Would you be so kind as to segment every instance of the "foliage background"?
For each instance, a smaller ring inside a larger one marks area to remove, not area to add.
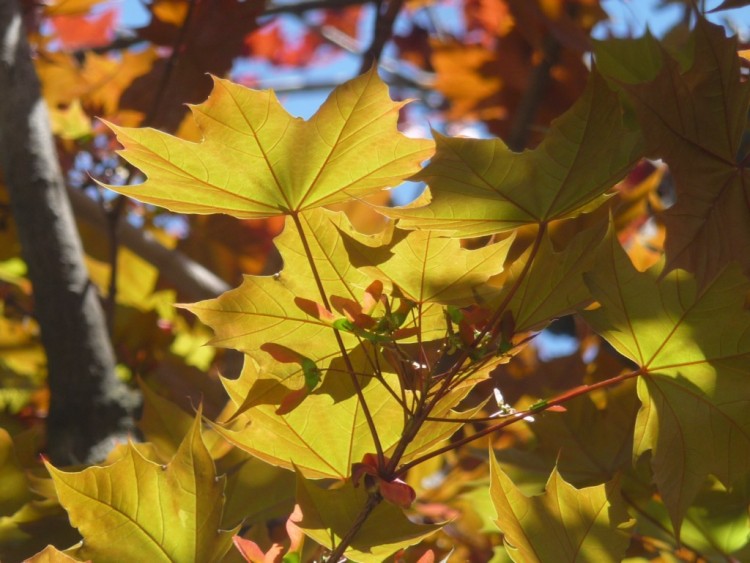
[[[682,45],[690,27],[690,4],[676,1],[657,5],[608,3],[621,17],[614,22],[595,0],[528,2],[493,0],[380,2],[301,2],[279,3],[162,0],[143,6],[144,28],[127,28],[133,6],[81,0],[63,0],[43,6],[28,2],[21,6],[66,185],[73,205],[89,274],[102,299],[120,380],[144,393],[136,434],[151,444],[138,447],[146,459],[167,462],[193,444],[189,454],[227,477],[224,515],[212,515],[220,528],[235,530],[267,549],[275,541],[290,544],[285,522],[294,505],[294,474],[232,448],[208,430],[198,445],[193,417],[199,404],[208,420],[222,416],[227,399],[219,377],[236,378],[242,366],[239,353],[205,346],[212,332],[175,304],[211,298],[240,284],[245,274],[274,274],[283,265],[273,239],[282,231],[283,219],[237,220],[225,215],[178,215],[111,194],[92,180],[119,185],[142,182],[142,174],[116,156],[117,141],[97,117],[117,125],[154,127],[194,141],[200,137],[183,104],[203,102],[212,88],[207,72],[259,89],[272,88],[292,112],[309,113],[333,87],[378,63],[394,99],[415,99],[400,113],[399,128],[411,137],[426,137],[430,129],[453,136],[501,137],[513,151],[537,147],[555,120],[583,95],[589,73],[592,29],[598,38],[638,35],[645,20],[662,30],[664,45]],[[495,449],[502,471],[525,493],[541,493],[555,464],[567,483],[582,487],[609,482],[630,462],[637,396],[627,384],[611,392],[592,393],[568,404],[565,418],[541,417],[532,424],[519,423],[412,468],[405,479],[420,497],[411,519],[424,523],[451,522],[399,557],[414,561],[429,550],[456,560],[508,560],[495,522],[499,500],[488,495],[488,445]],[[44,428],[51,404],[46,369],[47,361],[35,317],[34,297],[5,192],[0,190],[0,298],[0,382],[3,482],[16,483],[0,500],[0,559],[21,561],[51,543],[63,550],[79,540],[59,502],[66,495],[54,487],[36,453],[48,451]],[[717,479],[703,484],[696,502],[687,508],[680,543],[674,538],[673,521],[653,486],[645,463],[622,478],[624,506],[639,521],[626,549],[633,560],[743,560],[747,554],[747,506],[741,484],[729,491]],[[566,315],[467,396],[464,407],[478,407],[499,386],[506,403],[520,410],[543,398],[632,369],[632,365],[577,317]],[[643,269],[657,260],[664,246],[664,212],[675,201],[674,179],[662,161],[643,161],[619,184],[610,207],[618,237],[635,265]],[[363,232],[378,232],[384,219],[361,204],[345,205],[349,218]],[[710,17],[743,35],[747,33],[747,11],[726,11]],[[586,215],[554,233],[561,246],[597,222]],[[416,194],[420,186],[411,183],[393,196],[400,204]],[[72,468],[94,461],[93,457],[52,459]],[[454,439],[470,436],[483,426],[467,424]],[[230,557],[239,557],[225,535],[218,540]],[[120,447],[107,459],[110,463],[130,454]],[[390,193],[374,197],[371,203],[389,205]],[[498,480],[492,494],[501,495]]]

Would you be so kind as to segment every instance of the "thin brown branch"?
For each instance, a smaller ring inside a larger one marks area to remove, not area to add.
[[[550,71],[559,58],[560,44],[552,35],[547,35],[544,41],[542,60],[535,66],[532,72],[528,87],[515,113],[507,143],[511,150],[518,152],[526,148],[530,131],[537,111],[547,91],[550,81]]]
[[[393,31],[393,25],[398,14],[403,6],[404,0],[379,0],[376,5],[377,12],[375,17],[373,39],[370,46],[367,51],[363,56],[362,64],[360,68],[360,73],[364,73],[378,63],[381,55],[386,43],[391,39]]]
[[[382,497],[378,492],[370,493],[367,502],[359,514],[346,534],[328,557],[328,561],[335,563],[341,560],[347,547],[349,546],[374,509],[383,501]]]
[[[409,469],[432,458],[472,442],[478,439],[493,433],[503,428],[526,418],[548,410],[552,407],[563,404],[580,396],[590,393],[595,390],[615,385],[642,374],[644,370],[640,369],[635,371],[620,375],[594,384],[581,386],[563,393],[545,402],[540,406],[531,408],[524,411],[520,411],[504,418],[501,422],[488,427],[472,435],[454,442],[415,459],[399,468],[392,474],[388,474],[385,478],[394,478],[403,476]]]
[[[372,3],[375,0],[309,0],[295,3],[286,3],[272,2],[262,14],[264,16],[269,16],[287,13],[294,14],[300,14],[311,10],[326,9],[340,9],[348,6]]]

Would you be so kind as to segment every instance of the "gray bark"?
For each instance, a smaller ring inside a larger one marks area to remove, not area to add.
[[[51,396],[47,427],[47,453],[55,464],[66,464],[96,461],[104,456],[116,439],[122,439],[133,427],[132,414],[136,406],[136,396],[116,378],[114,371],[115,360],[97,291],[88,278],[82,257],[82,249],[67,196],[50,129],[47,109],[41,97],[39,81],[33,66],[17,0],[0,0],[0,155],[0,164],[10,196],[11,209],[34,290],[35,310],[48,363],[48,380]]]

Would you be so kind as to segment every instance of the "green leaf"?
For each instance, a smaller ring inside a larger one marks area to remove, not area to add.
[[[661,57],[664,61],[658,74],[652,80],[621,84],[634,106],[651,156],[665,159],[674,177],[678,201],[665,212],[667,269],[682,268],[695,273],[701,282],[712,279],[724,266],[738,260],[746,271],[750,271],[750,210],[749,199],[750,171],[747,167],[748,149],[746,135],[750,105],[750,83],[742,77],[737,38],[726,39],[724,27],[713,25],[700,16],[690,36],[690,49],[680,49],[682,61],[662,50]],[[643,60],[630,54],[644,52],[644,40],[611,46],[612,55],[639,67]],[[654,41],[648,38],[649,50],[655,51]]]
[[[420,163],[431,156],[433,144],[431,140],[407,138],[396,130],[398,112],[404,104],[391,102],[386,87],[374,69],[337,87],[309,122],[289,115],[271,91],[254,91],[214,76],[213,92],[205,103],[191,107],[195,121],[205,137],[201,143],[194,143],[151,129],[126,128],[110,125],[125,148],[118,153],[148,176],[147,182],[138,186],[105,186],[124,195],[181,213],[225,213],[240,218],[261,218],[297,212],[365,196],[384,188],[396,186],[420,169]]]
[[[637,457],[650,450],[654,478],[677,531],[681,520],[709,473],[716,475],[727,486],[750,472],[750,389],[747,384],[750,355],[750,316],[744,306],[750,283],[733,264],[699,289],[694,277],[679,269],[664,275],[659,266],[642,273],[637,271],[615,239],[610,238],[609,251],[600,255],[593,271],[584,277],[601,308],[583,313],[586,320],[622,354],[634,361],[643,370],[638,382],[638,395],[642,403],[636,423],[634,453]]]
[[[454,231],[464,237],[485,235],[514,229],[524,225],[539,223],[575,216],[600,204],[605,194],[641,156],[640,134],[623,126],[619,96],[609,88],[601,76],[594,70],[583,95],[570,110],[554,122],[546,138],[536,149],[515,154],[500,140],[482,140],[446,137],[436,134],[436,153],[430,164],[415,177],[428,183],[432,196],[432,203],[425,207],[411,207],[382,210],[390,216],[401,218],[400,227],[410,229],[434,229]]]
[[[285,517],[292,512],[295,503],[294,496],[295,475],[290,471],[270,465],[233,447],[229,454],[218,461],[219,471],[226,474],[225,504],[223,518],[223,527],[231,527],[241,522],[244,527],[276,518]]]
[[[199,412],[192,427],[171,462],[165,466],[149,461],[131,444],[125,447],[122,457],[109,466],[88,468],[80,472],[63,472],[48,464],[60,502],[67,511],[71,522],[81,533],[84,538],[82,547],[75,553],[80,557],[106,561],[147,561],[154,562],[193,561],[218,562],[232,546],[232,535],[237,531],[220,531],[224,498],[224,478],[217,479],[214,465],[201,437],[201,417]]]
[[[143,380],[139,380],[139,386],[143,395],[143,409],[141,418],[138,423],[138,427],[144,435],[146,440],[154,446],[165,459],[171,458],[176,452],[185,435],[189,432],[193,422],[192,417],[178,406],[161,396],[155,391]]]
[[[482,292],[482,286],[492,276],[502,271],[504,262],[514,237],[510,236],[499,242],[472,251],[462,248],[458,239],[442,237],[434,232],[397,230],[389,244],[376,248],[367,248],[351,239],[344,241],[352,263],[375,280],[391,283],[398,288],[400,295],[417,304],[436,303],[463,305],[473,302]]]
[[[242,378],[252,381],[254,391],[242,398],[238,412],[259,404],[277,404],[287,392],[305,386],[303,366],[278,363],[270,354],[260,350],[264,343],[270,342],[304,354],[324,372],[330,362],[342,354],[329,324],[305,313],[294,300],[299,297],[319,303],[321,298],[293,218],[287,218],[285,230],[275,241],[284,260],[284,269],[275,276],[246,276],[240,287],[223,294],[218,298],[185,306],[215,332],[211,345],[241,350],[253,359],[245,362]],[[299,219],[318,271],[329,295],[338,295],[357,300],[369,282],[368,278],[351,265],[343,248],[341,230],[349,226],[343,214],[321,210],[306,211]],[[348,350],[356,346],[357,340],[352,334],[342,333],[342,338]]]
[[[555,466],[566,481],[577,486],[586,486],[612,479],[619,470],[629,466],[632,456],[635,417],[639,406],[634,385],[621,385],[606,393],[606,405],[602,405],[602,397],[596,402],[588,395],[581,396],[565,403],[566,412],[538,415],[530,428],[536,439],[536,448],[531,452],[527,453],[512,449],[500,449],[496,454],[499,461],[529,470],[549,470]]]
[[[238,417],[235,423],[215,427],[217,431],[236,446],[269,463],[291,469],[295,466],[308,478],[347,478],[352,464],[360,461],[365,454],[376,450],[360,403],[350,378],[343,370],[344,366],[337,366],[340,372],[328,374],[320,386],[289,414],[276,415],[274,405],[262,405],[251,408]],[[361,376],[359,380],[366,402],[370,407],[384,449],[399,440],[403,426],[403,410],[399,404],[381,383],[368,376]],[[356,350],[350,355],[356,371],[367,374],[372,370],[362,351]],[[247,391],[241,388],[246,382],[224,382],[231,387],[230,395],[243,396]],[[397,389],[398,381],[395,375],[385,373],[384,378]]]
[[[605,231],[602,225],[592,227],[579,233],[560,250],[555,249],[548,233],[544,233],[538,252],[533,255],[533,247],[529,249],[510,266],[502,289],[497,296],[492,296],[492,303],[501,304],[519,277],[523,276],[507,308],[512,311],[514,323],[514,332],[519,333],[530,330],[539,330],[553,319],[572,312],[580,304],[591,298],[582,276],[591,266]],[[525,269],[528,262],[533,257],[533,261],[528,269]]]
[[[349,480],[340,487],[324,490],[298,474],[297,479],[297,500],[302,513],[302,519],[295,522],[306,535],[326,548],[334,548],[347,533],[368,501],[368,495],[364,486],[356,487]],[[398,550],[416,544],[439,529],[439,525],[418,525],[411,522],[404,514],[402,510],[387,502],[380,502],[373,510],[359,531],[353,538],[345,554],[351,560],[363,563],[379,563]]]
[[[352,464],[361,460],[365,454],[375,452],[375,446],[360,403],[343,361],[339,358],[331,366],[332,372],[323,378],[322,384],[291,412],[283,415],[277,415],[275,405],[261,405],[250,408],[230,423],[216,425],[215,429],[227,440],[241,449],[269,463],[290,469],[294,467],[308,478],[330,478],[343,479],[349,476]],[[372,362],[365,355],[365,350],[372,357],[374,353],[370,344],[366,343],[352,351],[350,356],[354,369],[358,373],[364,396],[372,414],[381,444],[387,456],[393,450],[401,437],[404,426],[404,411],[401,405],[379,380],[374,379]],[[426,453],[451,436],[462,424],[458,422],[427,421],[409,446],[403,458],[404,462]],[[473,384],[467,384],[446,395],[436,406],[432,414],[437,417],[472,416],[482,405],[458,414],[452,410],[468,392]],[[254,384],[249,377],[223,381],[231,397],[236,402],[250,393],[247,386]],[[395,373],[388,373],[388,363],[379,355],[378,364],[382,367],[384,379],[398,395],[399,381]],[[413,393],[406,391],[406,403],[411,404]]]
[[[527,498],[502,470],[492,455],[490,492],[498,514],[498,524],[504,535],[504,543],[507,551],[514,561],[525,563],[535,561],[544,563],[620,561],[629,543],[629,538],[626,532],[632,524],[614,481],[601,485],[578,490],[561,478],[556,468],[550,475],[544,494]]]

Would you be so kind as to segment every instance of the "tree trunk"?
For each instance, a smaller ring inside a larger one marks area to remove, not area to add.
[[[47,109],[41,97],[39,81],[33,66],[17,0],[0,0],[0,163],[10,197],[11,209],[34,291],[35,311],[41,330],[41,338],[47,355],[48,379],[51,397],[47,426],[47,453],[55,464],[66,464],[96,461],[105,455],[117,439],[123,439],[133,427],[132,414],[137,404],[136,395],[116,378],[114,370],[115,360],[97,290],[90,281],[82,257],[82,248],[66,192],[49,125]]]

